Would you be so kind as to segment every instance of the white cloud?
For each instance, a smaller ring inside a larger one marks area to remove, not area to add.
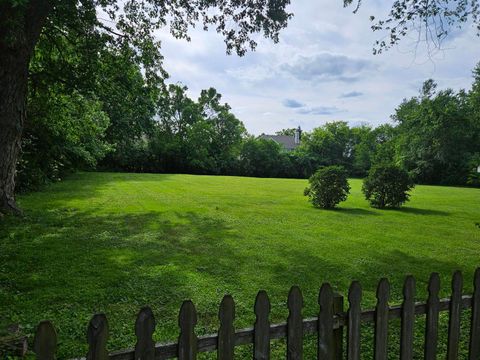
[[[344,55],[325,53],[321,53],[310,56],[300,56],[292,63],[282,65],[281,69],[298,79],[316,82],[321,81],[340,81],[349,82],[357,80],[362,76],[365,76],[370,71],[374,70],[376,66],[372,61],[364,59],[349,57]]]
[[[289,8],[295,15],[288,27],[281,34],[278,45],[258,36],[258,50],[243,57],[226,56],[223,40],[218,34],[195,29],[191,34],[192,42],[172,39],[168,33],[159,33],[162,43],[165,67],[171,76],[170,82],[180,81],[189,87],[189,94],[196,98],[202,89],[213,86],[223,95],[222,99],[230,104],[234,113],[244,122],[248,131],[255,134],[273,133],[279,129],[301,125],[306,131],[332,120],[344,120],[352,124],[367,122],[373,126],[389,121],[390,116],[403,98],[416,95],[423,81],[429,78],[438,79],[439,87],[468,88],[472,82],[471,71],[480,58],[480,47],[473,28],[457,34],[447,43],[449,50],[438,53],[433,61],[427,61],[424,53],[413,54],[411,45],[408,41],[382,55],[372,56],[373,42],[384,34],[371,33],[369,15],[384,14],[392,3],[381,1],[363,2],[359,14],[352,14],[352,8],[343,9],[341,0],[329,2],[294,2]],[[286,100],[293,100],[302,106],[286,106]]]

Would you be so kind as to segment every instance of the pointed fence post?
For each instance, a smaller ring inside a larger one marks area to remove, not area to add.
[[[333,291],[329,283],[324,283],[320,290],[318,301],[320,307],[320,311],[318,317],[318,336],[317,359],[322,360],[335,360],[334,341],[334,336],[333,329],[334,321],[333,317],[334,313],[333,308]]]
[[[135,360],[154,360],[155,356],[155,343],[152,337],[155,330],[156,322],[152,311],[150,307],[143,307],[140,311],[137,317],[135,325],[135,332],[137,339],[135,347]]]
[[[288,297],[288,303],[289,315],[287,321],[287,360],[301,360],[303,357],[303,319],[302,315],[303,301],[303,297],[300,288],[294,285],[290,290]]]
[[[448,333],[447,356],[447,360],[454,360],[458,359],[458,355],[460,338],[460,329],[461,313],[462,309],[461,305],[463,284],[463,277],[460,271],[456,271],[453,276],[452,281],[452,293],[450,301],[450,307],[449,326]]]
[[[108,353],[106,347],[109,334],[108,331],[108,324],[106,316],[103,314],[95,314],[91,320],[88,326],[87,333],[87,341],[89,345],[89,349],[85,359],[89,360],[108,360]]]
[[[375,339],[374,356],[375,360],[387,360],[388,336],[389,307],[388,303],[390,295],[390,284],[386,278],[382,278],[378,284],[376,296],[377,298],[377,303],[375,311]]]
[[[36,355],[36,360],[54,360],[55,358],[57,343],[57,335],[55,329],[50,321],[41,321],[37,327],[34,339],[33,349]]]
[[[359,281],[353,281],[349,289],[349,293],[348,297],[349,303],[348,315],[348,319],[347,358],[349,360],[360,360],[360,341],[361,333],[360,329],[361,321],[361,306],[362,290]]]
[[[427,302],[426,324],[424,356],[425,360],[436,360],[437,358],[438,332],[439,320],[439,313],[440,301],[439,297],[440,285],[440,278],[438,273],[432,273],[429,280],[428,290],[429,294]]]
[[[400,355],[401,360],[413,360],[413,343],[414,333],[415,311],[415,280],[413,276],[407,276],[405,280],[403,291],[404,299],[402,306],[401,323]]]
[[[233,298],[229,295],[225,295],[220,305],[220,308],[218,316],[220,321],[220,325],[218,333],[218,340],[217,359],[222,360],[234,360],[235,336],[234,320],[235,318],[235,304]]]
[[[269,321],[270,305],[269,299],[267,293],[261,289],[257,295],[255,303],[255,307],[256,321],[254,327],[254,344],[253,348],[254,356],[254,360],[268,360],[270,357],[270,323]]]
[[[181,307],[179,317],[179,321],[180,333],[178,341],[178,360],[195,360],[197,357],[198,339],[195,333],[195,326],[197,323],[197,315],[195,307],[192,301],[184,301]]]

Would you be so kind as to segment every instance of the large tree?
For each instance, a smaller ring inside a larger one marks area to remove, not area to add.
[[[478,120],[474,118],[475,107],[471,107],[468,96],[463,90],[457,93],[450,89],[436,91],[436,84],[433,80],[429,80],[424,83],[420,96],[405,100],[397,109],[393,118],[398,124],[398,135],[396,149],[397,160],[402,167],[410,172],[416,182],[432,184],[465,184],[470,170],[469,162],[471,155],[479,151],[478,138]]]
[[[110,0],[0,0],[0,204],[0,212],[20,212],[16,204],[14,195],[16,166],[19,157],[22,135],[26,114],[26,106],[29,65],[42,32],[43,34],[66,36],[67,42],[72,33],[90,40],[90,45],[100,42],[107,43],[113,47],[127,47],[131,49],[133,58],[141,65],[146,79],[154,79],[164,75],[161,65],[160,43],[155,40],[155,30],[167,27],[175,38],[188,38],[189,29],[199,23],[206,29],[211,26],[224,37],[228,54],[233,51],[241,55],[249,48],[255,48],[256,43],[250,34],[261,33],[277,42],[279,31],[286,26],[291,15],[285,9],[290,0],[256,0],[248,1],[226,0],[147,0],[141,1],[129,0],[125,2]],[[95,59],[96,55],[95,46],[86,46],[81,50]]]

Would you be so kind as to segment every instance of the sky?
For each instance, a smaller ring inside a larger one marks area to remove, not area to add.
[[[372,0],[364,1],[358,13],[352,14],[353,8],[343,8],[342,0],[309,1],[305,0],[293,0],[288,9],[294,15],[287,28],[281,32],[280,42],[276,44],[260,36],[256,37],[258,44],[256,51],[248,53],[244,56],[226,55],[223,38],[213,30],[207,32],[195,28],[191,33],[191,42],[172,38],[167,29],[156,34],[162,42],[162,52],[164,56],[164,66],[169,75],[168,83],[180,83],[188,87],[190,97],[197,99],[202,89],[213,87],[222,95],[222,100],[230,105],[234,114],[243,122],[249,133],[257,135],[299,126],[308,131],[327,122],[341,120],[346,121],[352,126],[367,124],[374,127],[391,121],[390,117],[403,99],[417,95],[424,80],[432,78],[438,82],[440,88],[469,89],[472,81],[472,70],[480,59],[479,39],[473,27],[469,26],[452,34],[444,43],[442,50],[428,56],[424,45],[414,54],[414,38],[405,38],[399,46],[379,55],[372,55],[373,42],[385,35],[370,31],[370,15],[380,16],[388,12],[391,1]]]

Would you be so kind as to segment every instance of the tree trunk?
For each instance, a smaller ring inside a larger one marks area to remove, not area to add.
[[[0,211],[21,213],[16,205],[14,196],[15,184],[15,171],[17,162],[19,157],[22,132],[25,118],[28,74],[28,58],[23,54],[18,54],[14,51],[4,51],[0,48],[0,130]]]
[[[22,213],[15,203],[15,183],[16,165],[19,159],[22,133],[25,120],[29,62],[52,3],[45,0],[30,0],[26,6],[12,6],[10,1],[0,3],[0,213],[12,212],[18,214]]]

